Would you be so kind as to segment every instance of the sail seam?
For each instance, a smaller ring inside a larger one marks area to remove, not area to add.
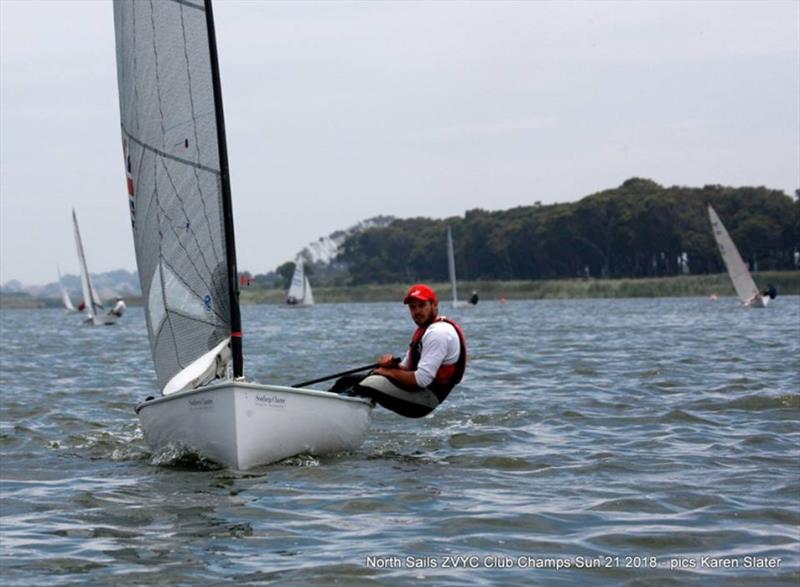
[[[204,6],[197,5],[187,1],[188,0],[170,0],[173,2],[177,4],[198,10],[203,11],[204,13],[205,9]]]
[[[175,156],[146,143],[132,135],[122,124],[121,126],[123,134],[131,141],[142,147],[142,148],[159,156],[211,173],[218,176],[220,175],[220,171],[204,165]]]
[[[185,67],[188,82],[187,86],[189,103],[193,123],[192,128],[194,136],[193,146],[197,154],[198,161],[203,160],[201,149],[202,145],[198,137],[197,120],[197,116],[195,110],[194,89],[187,47],[186,29],[184,21],[184,11],[181,9],[180,13],[183,42]],[[211,242],[212,252],[216,253],[217,244],[211,229],[211,220],[208,215],[208,210],[206,204],[205,197],[201,197],[200,199],[210,242]],[[197,186],[198,191],[204,196],[203,187],[199,177],[197,168],[193,166],[193,173]],[[224,256],[225,251],[221,249],[217,258]]]
[[[184,203],[170,173],[168,168],[162,160],[161,164],[172,188],[175,197],[180,204],[180,209],[183,213],[186,220],[186,231],[192,235],[198,252],[199,252],[206,269],[213,279],[213,271],[206,258],[195,231],[191,227],[191,223],[185,208]],[[167,211],[163,209],[159,202],[159,207],[163,215],[169,222],[170,229],[175,237],[178,245],[186,253],[186,257],[189,261],[200,279],[203,281],[203,285],[210,290],[212,289],[211,285],[205,281],[201,271],[199,271],[192,257],[177,232],[174,225],[174,221]],[[199,293],[193,292],[199,297]]]
[[[204,320],[196,316],[191,315],[177,310],[168,308],[166,311],[167,314],[172,314],[178,317],[210,326],[217,328],[219,327],[219,324],[211,321]],[[224,337],[220,338],[220,342],[221,341]]]

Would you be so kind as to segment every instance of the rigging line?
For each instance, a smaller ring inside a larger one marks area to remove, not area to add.
[[[201,143],[199,139],[197,126],[192,78],[191,70],[187,48],[188,44],[186,40],[186,30],[184,22],[184,11],[181,9],[180,13],[186,71],[188,82],[188,93],[194,137],[194,147],[197,153],[197,161],[203,161],[201,150]],[[194,166],[193,171],[198,191],[202,194],[200,198],[208,232],[209,239],[212,246],[212,251],[216,249],[218,245],[211,229],[211,221],[209,217],[201,183],[197,168]],[[218,257],[224,256],[225,252],[220,248]],[[214,122],[215,126],[215,136],[218,131],[215,118]]]

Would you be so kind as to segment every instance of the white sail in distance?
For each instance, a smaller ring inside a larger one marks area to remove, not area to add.
[[[59,284],[61,292],[62,300],[64,307],[66,311],[72,313],[76,313],[77,310],[72,303],[67,290],[63,282],[62,276],[60,272],[60,269],[57,264],[57,269]]]
[[[82,290],[86,307],[87,316],[94,322],[102,314],[103,310],[102,302],[94,289],[89,272],[76,215],[74,208],[72,212],[74,233],[78,258],[81,272],[81,278]]]
[[[314,302],[310,284],[304,270],[304,263],[302,258],[298,257],[295,263],[295,269],[292,278],[289,290],[287,294],[287,302],[294,305],[313,305]]]
[[[314,305],[314,300],[312,290],[307,275],[304,278],[304,289],[303,304],[308,305]]]
[[[760,293],[754,282],[746,265],[739,253],[728,232],[713,207],[709,203],[708,210],[713,233],[723,260],[738,296],[742,303],[747,303],[755,295]]]
[[[448,268],[454,306],[458,305],[458,300],[456,276],[453,244],[451,228],[448,225],[447,230],[447,248]]]

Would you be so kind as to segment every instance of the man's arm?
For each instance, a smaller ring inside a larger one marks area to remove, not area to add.
[[[423,352],[416,370],[410,372],[403,362],[395,367],[381,367],[375,370],[375,374],[382,375],[390,378],[406,389],[413,390],[423,389],[432,383],[438,370],[447,354],[447,333],[441,329],[430,328],[423,337]]]
[[[415,372],[399,367],[380,367],[372,373],[379,375],[382,375],[395,381],[403,387],[409,389],[419,389],[416,380]]]
[[[389,378],[395,381],[405,388],[412,389],[416,389],[417,385],[414,371],[409,371],[407,367],[397,358],[390,354],[385,354],[379,360],[379,367],[373,371],[373,374],[381,375]]]

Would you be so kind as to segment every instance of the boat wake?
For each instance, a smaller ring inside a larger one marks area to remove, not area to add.
[[[203,456],[194,449],[190,447],[179,445],[169,444],[157,450],[150,455],[150,464],[158,466],[162,466],[181,470],[212,471],[225,468],[218,463]]]

